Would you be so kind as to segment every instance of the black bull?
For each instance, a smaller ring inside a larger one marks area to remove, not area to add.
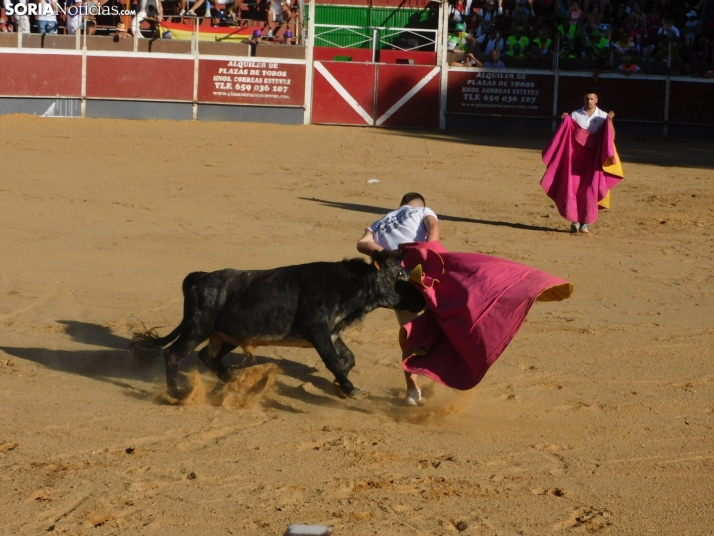
[[[163,351],[166,365],[168,393],[174,397],[179,398],[177,379],[180,362],[201,343],[208,340],[208,344],[198,353],[202,362],[223,381],[229,381],[231,374],[221,360],[230,352],[240,345],[249,356],[256,346],[272,345],[302,347],[314,347],[344,394],[353,398],[363,398],[370,394],[354,387],[347,375],[355,364],[355,357],[341,338],[342,331],[377,307],[419,311],[426,305],[423,298],[411,284],[399,260],[384,253],[372,255],[372,263],[357,259],[334,262],[320,262],[263,270],[243,271],[228,269],[212,272],[195,272],[188,275],[183,281],[184,313],[181,323],[168,336],[160,337],[151,332],[135,334],[131,347],[133,353],[141,358],[158,357],[165,345],[172,343]]]

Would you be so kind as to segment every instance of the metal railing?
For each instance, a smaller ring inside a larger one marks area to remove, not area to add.
[[[435,51],[437,47],[437,29],[400,28],[373,26],[358,26],[323,24],[315,24],[315,46],[322,46],[349,49],[350,48],[369,48],[376,50],[388,47],[403,51],[427,50]],[[402,39],[405,46],[398,44]]]

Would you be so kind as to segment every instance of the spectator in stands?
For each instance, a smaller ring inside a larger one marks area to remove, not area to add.
[[[704,64],[709,62],[710,50],[710,46],[703,34],[699,34],[690,48],[690,61],[695,64]]]
[[[15,23],[16,32],[21,33],[30,33],[30,20],[28,15],[19,15],[16,11],[13,16]],[[14,4],[16,6],[19,4],[27,4],[27,0],[15,0],[11,2],[9,0],[5,0],[5,4],[6,10],[10,4]]]
[[[577,0],[573,0],[573,1],[569,10],[569,14],[568,19],[571,24],[577,27],[580,27],[584,21],[584,14],[580,6],[580,4]]]
[[[568,42],[564,42],[562,49],[559,55],[560,58],[565,59],[574,59],[578,57],[574,52],[574,47]]]
[[[454,2],[449,2],[449,20],[453,23],[457,23],[466,22],[470,16],[471,12],[471,8],[472,0],[457,0]]]
[[[558,32],[565,41],[569,41],[572,43],[575,37],[577,30],[576,26],[572,24],[570,20],[566,18],[567,19],[563,19],[562,23],[558,25],[557,30]]]
[[[480,46],[480,51],[487,54],[495,49],[500,52],[504,46],[504,41],[494,24],[488,27],[488,33],[483,35],[476,39]]]
[[[470,53],[466,53],[461,61],[455,61],[450,64],[450,66],[455,67],[483,67],[483,65],[474,54]]]
[[[553,16],[555,20],[560,20],[569,18],[568,12],[565,4],[563,0],[555,0],[554,7],[554,11]]]
[[[286,4],[286,0],[270,0],[270,4],[271,22],[267,38],[271,39],[275,37],[280,27],[287,22],[285,14],[287,10],[288,14],[290,7]]]
[[[536,60],[542,58],[541,54],[540,49],[538,44],[533,41],[525,53],[526,59],[531,60]]]
[[[670,39],[669,35],[665,34],[660,37],[658,44],[658,48],[657,55],[661,52],[661,56],[666,62],[671,55],[671,59],[672,63],[681,63],[682,60],[679,54],[678,46],[674,40]]]
[[[649,36],[652,41],[656,40],[658,32],[662,26],[663,22],[663,16],[659,9],[659,4],[655,2],[647,14],[647,27]]]
[[[665,35],[671,40],[677,40],[680,36],[680,32],[678,28],[673,25],[673,20],[670,18],[666,18],[664,22],[662,27],[659,29],[658,34],[660,37]]]
[[[515,43],[506,53],[507,56],[518,59],[526,59],[524,52],[528,50],[528,45],[522,48],[518,43]]]
[[[476,39],[465,31],[465,26],[462,22],[455,25],[455,31],[451,35],[449,39],[449,50],[454,51],[461,51],[471,53],[477,48],[477,43]]]
[[[206,0],[194,0],[192,5],[190,9],[186,10],[187,0],[179,0],[179,16],[198,16],[197,12]],[[205,9],[207,16],[210,16],[210,2]]]
[[[640,72],[641,68],[634,63],[632,57],[628,55],[622,57],[622,63],[618,66],[617,71],[621,74],[628,75],[636,74]]]
[[[693,45],[696,35],[698,29],[700,24],[697,12],[692,10],[686,14],[687,18],[687,22],[685,24],[685,43],[690,47]]]
[[[96,21],[94,20],[87,20],[85,23],[86,30],[85,30],[87,35],[95,35],[96,31]]]
[[[114,41],[118,41],[126,39],[130,37],[127,31],[125,24],[121,22],[117,24],[115,32],[115,36]]]
[[[632,38],[628,35],[626,31],[622,30],[620,33],[616,34],[616,40],[613,44],[616,56],[620,57],[629,54],[630,49],[634,48],[634,42]]]
[[[635,27],[639,24],[643,28],[647,28],[647,18],[646,14],[642,11],[639,3],[635,1],[629,14],[629,24],[631,29]]]
[[[602,34],[600,30],[593,30],[591,34],[590,42],[594,48],[601,52],[610,48],[610,44],[609,40]],[[609,26],[608,29],[609,32]]]
[[[506,68],[505,64],[500,60],[499,55],[499,51],[494,48],[490,51],[489,60],[482,65],[486,68]]]
[[[547,29],[542,29],[540,32],[538,37],[533,40],[533,43],[537,45],[541,56],[545,56],[550,54],[550,50],[552,42],[549,36],[549,33]]]
[[[74,35],[80,29],[81,23],[81,13],[80,9],[82,4],[80,0],[69,0],[66,4],[66,31],[68,35]]]
[[[7,33],[12,31],[8,28],[7,20],[5,17],[4,12],[3,14],[0,18],[0,33]]]
[[[583,49],[580,55],[581,59],[590,60],[601,60],[602,56],[601,52],[594,47],[588,43]]]
[[[496,9],[496,3],[492,0],[488,0],[484,7],[482,18],[483,22],[489,25],[495,23],[498,13]]]
[[[643,36],[643,37],[639,47],[639,54],[642,60],[646,62],[654,59],[654,55],[656,48],[654,44],[652,44],[650,39],[648,35]]]
[[[481,28],[479,16],[476,12],[472,11],[469,17],[468,21],[466,25],[466,30],[468,34],[474,37],[480,36],[481,32],[480,30]]]
[[[585,24],[592,30],[598,29],[603,20],[602,14],[597,3],[593,3],[591,6],[591,10],[586,16],[585,20]]]
[[[253,48],[257,45],[261,43],[262,39],[262,34],[261,30],[257,29],[255,29],[252,33],[250,39],[246,40],[246,44],[247,44]]]
[[[525,30],[523,26],[517,26],[515,32],[515,33],[507,38],[506,42],[507,50],[511,50],[515,45],[519,46],[521,51],[526,50],[529,44],[530,44],[530,40],[524,34]]]
[[[518,0],[518,1],[511,15],[512,17],[512,27],[511,31],[514,32],[519,26],[524,28],[530,26],[529,20],[533,15],[533,11],[526,8],[526,4],[525,0]]]
[[[55,0],[38,0],[38,14],[36,17],[38,31],[41,35],[50,34],[57,34],[57,11],[58,7]],[[51,7],[49,9],[43,4],[47,4]]]

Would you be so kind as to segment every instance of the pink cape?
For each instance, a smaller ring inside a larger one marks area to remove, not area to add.
[[[426,376],[449,387],[466,390],[477,385],[517,333],[534,301],[549,301],[566,299],[572,294],[572,287],[567,281],[523,265],[483,254],[448,252],[437,242],[402,245],[406,254],[403,260],[405,268],[411,269],[410,280],[421,292],[427,303],[428,310],[400,330],[400,344],[403,351],[403,369],[408,372]]]
[[[591,134],[580,126],[568,115],[548,146],[543,150],[542,157],[547,169],[540,183],[545,192],[555,203],[562,217],[571,222],[582,223],[594,223],[598,216],[598,202],[606,198],[610,189],[617,185],[622,177],[611,173],[611,167],[604,171],[603,166],[615,166],[621,170],[614,144],[614,133],[609,121],[605,121],[599,132]]]

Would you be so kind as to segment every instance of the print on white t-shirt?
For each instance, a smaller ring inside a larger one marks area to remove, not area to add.
[[[389,251],[396,250],[400,243],[421,242],[426,242],[428,233],[425,219],[428,215],[437,218],[435,213],[427,207],[416,207],[405,205],[385,216],[371,225],[368,230],[372,232],[376,243]]]

